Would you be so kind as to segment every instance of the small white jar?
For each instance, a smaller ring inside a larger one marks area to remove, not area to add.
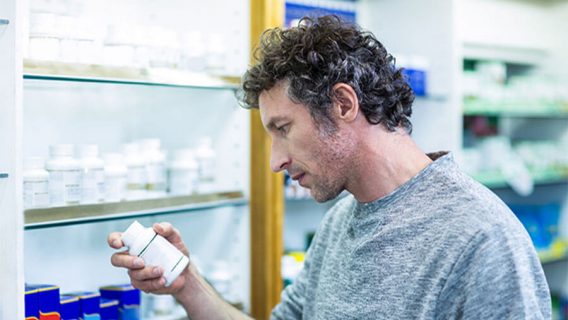
[[[45,168],[49,173],[49,184],[50,204],[53,206],[60,206],[78,204],[81,197],[82,179],[81,168],[78,161],[73,158],[73,145],[69,144],[62,144],[60,145],[54,145],[50,146],[50,158],[46,163]]]
[[[50,203],[49,194],[49,173],[44,168],[44,162],[42,158],[38,157],[31,157],[24,160],[23,184],[24,202],[24,208],[35,208],[48,207]]]

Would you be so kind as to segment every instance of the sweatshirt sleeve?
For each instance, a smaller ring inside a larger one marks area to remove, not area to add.
[[[538,258],[527,234],[522,232],[522,236],[512,237],[501,229],[495,227],[488,230],[479,230],[467,244],[448,277],[439,297],[436,308],[436,319],[551,319],[551,304],[548,286]]]

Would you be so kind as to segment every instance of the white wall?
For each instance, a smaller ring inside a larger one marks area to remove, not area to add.
[[[413,137],[426,152],[445,150],[459,151],[461,147],[461,108],[459,103],[460,91],[457,80],[460,74],[461,64],[460,48],[457,41],[459,32],[454,21],[457,2],[450,0],[434,0],[430,1],[410,0],[362,0],[358,10],[360,26],[374,33],[375,35],[395,57],[398,54],[423,56],[429,60],[428,86],[429,94],[433,99],[417,99],[414,104],[412,122],[414,127],[413,132]]]

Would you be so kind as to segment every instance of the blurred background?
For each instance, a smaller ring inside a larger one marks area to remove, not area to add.
[[[7,0],[0,4],[0,43],[5,48],[0,56],[0,97],[5,97],[7,116],[0,120],[0,146],[15,152],[0,153],[0,173],[7,171],[0,183],[1,224],[19,226],[0,238],[18,245],[15,253],[5,246],[6,260],[0,266],[20,275],[0,289],[27,283],[57,284],[61,292],[96,291],[103,285],[129,283],[124,271],[111,267],[108,260],[112,252],[104,242],[109,231],[123,231],[135,218],[147,226],[159,221],[169,220],[182,232],[195,264],[225,299],[262,320],[277,300],[280,288],[293,282],[303,265],[305,252],[323,216],[336,201],[318,204],[309,197],[309,193],[287,177],[278,178],[275,186],[255,174],[255,159],[267,160],[269,151],[257,148],[254,119],[237,105],[235,94],[241,76],[248,66],[260,29],[273,25],[294,26],[302,16],[337,15],[374,33],[396,60],[416,94],[413,112],[413,136],[424,152],[451,150],[463,170],[492,190],[507,203],[526,228],[540,257],[553,297],[554,319],[568,319],[568,48],[568,0],[332,0],[326,1],[304,0],[269,1],[227,0],[190,1],[176,0]],[[142,319],[185,319],[183,312],[172,298],[142,294],[139,313]],[[53,172],[76,171],[78,175],[54,192],[46,186]],[[24,308],[23,298],[9,298],[1,293],[0,315],[12,315],[9,300]],[[54,201],[55,192],[61,192],[63,198]],[[97,169],[101,176],[86,176]]]

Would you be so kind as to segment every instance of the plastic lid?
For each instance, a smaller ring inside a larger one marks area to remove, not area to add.
[[[124,158],[122,154],[118,153],[108,153],[103,156],[104,161],[106,166],[119,165],[123,165],[124,163]]]
[[[71,144],[61,144],[57,145],[51,145],[49,149],[51,158],[52,157],[72,157],[73,155],[73,145]]]
[[[215,156],[215,152],[212,147],[212,141],[211,137],[204,137],[200,139],[199,147],[197,149],[196,154],[197,152],[197,157],[202,158],[208,158],[213,157]]]
[[[132,247],[137,238],[141,236],[144,232],[145,230],[144,226],[139,223],[138,221],[134,221],[126,230],[122,235],[121,239],[126,246],[131,247]]]
[[[24,170],[29,170],[44,169],[44,159],[40,157],[29,157],[24,159]]]
[[[139,143],[142,148],[142,150],[146,151],[151,150],[159,150],[161,146],[161,142],[160,139],[154,138],[150,138],[152,139],[144,139],[139,141]]]
[[[190,148],[186,149],[180,149],[175,151],[174,155],[174,159],[175,161],[186,160],[195,160],[195,151],[192,149],[188,149]]]
[[[97,157],[98,155],[98,146],[95,144],[89,144],[85,145],[82,145],[78,147],[78,154],[80,158],[90,158]]]
[[[136,143],[126,143],[128,144],[124,144],[122,148],[123,148],[123,153],[127,156],[137,155],[140,153],[140,149],[138,144]]]

